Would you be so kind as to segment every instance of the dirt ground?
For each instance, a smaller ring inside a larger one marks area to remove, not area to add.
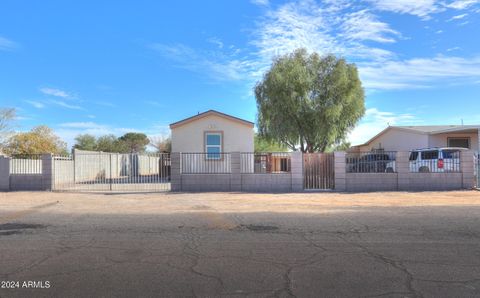
[[[180,193],[112,194],[28,192],[0,193],[0,297],[102,296],[109,297],[153,296],[176,297],[470,297],[480,296],[480,191],[457,191],[457,192],[320,193],[270,194],[235,193]]]

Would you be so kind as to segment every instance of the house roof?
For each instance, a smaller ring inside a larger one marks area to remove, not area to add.
[[[208,110],[208,111],[201,113],[170,124],[170,129],[175,128],[183,125],[203,118],[211,115],[215,115],[221,117],[225,119],[231,120],[241,124],[247,125],[253,128],[254,124],[254,123],[243,119],[219,112],[215,110]]]
[[[430,126],[390,126],[386,128],[366,142],[362,144],[354,146],[355,147],[364,146],[370,144],[374,140],[388,131],[393,129],[407,131],[420,134],[429,135],[452,132],[472,132],[480,130],[480,125],[432,125]]]
[[[433,134],[446,132],[457,131],[462,131],[470,129],[474,130],[479,128],[480,126],[476,125],[433,125],[429,126],[391,126],[394,127],[401,128],[429,134]]]

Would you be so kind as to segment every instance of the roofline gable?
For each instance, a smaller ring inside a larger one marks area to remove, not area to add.
[[[373,137],[371,138],[366,142],[365,143],[353,146],[353,147],[357,147],[366,146],[373,142],[376,139],[384,134],[390,130],[394,129],[396,130],[414,133],[424,135],[428,135],[428,133],[419,131],[417,130],[404,127],[394,126],[388,126],[379,133]]]
[[[214,115],[221,117],[225,119],[234,121],[241,124],[246,125],[252,128],[253,128],[254,124],[254,123],[243,119],[213,110],[208,110],[208,111],[192,116],[176,122],[172,123],[169,125],[171,129],[179,127],[189,123],[209,116]]]

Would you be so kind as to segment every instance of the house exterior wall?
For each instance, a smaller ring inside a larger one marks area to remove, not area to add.
[[[390,129],[367,145],[364,146],[360,146],[360,152],[367,152],[373,149],[384,149],[387,151],[407,151],[420,148],[425,148],[429,146],[429,140],[428,135],[419,133],[411,132],[395,129]]]
[[[254,152],[254,135],[253,126],[247,125],[215,115],[209,115],[200,119],[172,128],[171,134],[172,142],[172,152],[205,152],[204,136],[205,132],[212,131],[219,131],[223,132],[223,152]]]
[[[431,135],[429,137],[429,147],[444,147],[448,146],[448,138],[453,137],[466,137],[470,138],[470,146],[471,146],[470,150],[477,151],[479,150],[479,136],[478,132],[476,133],[447,133]]]

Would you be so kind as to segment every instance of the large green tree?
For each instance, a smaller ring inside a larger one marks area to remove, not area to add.
[[[299,49],[294,52],[275,59],[270,69],[256,86],[255,90],[258,112],[259,134],[284,144],[293,150],[300,150],[304,152],[322,152],[344,141],[347,134],[352,129],[365,113],[364,98],[364,91],[355,65],[348,63],[344,58],[338,58],[333,55],[321,56],[316,53],[309,54],[305,49]]]
[[[43,153],[66,154],[66,143],[57,136],[52,129],[46,126],[36,126],[30,132],[18,133],[10,138],[4,150],[6,154],[18,155],[39,154]]]
[[[108,152],[114,152],[123,153],[127,152],[126,147],[113,134],[99,136],[96,142],[96,149],[97,151]]]
[[[268,139],[257,134],[255,134],[254,139],[254,151],[259,153],[266,152],[285,152],[289,149],[283,145],[273,140],[269,139]]]
[[[75,143],[73,147],[75,149],[93,151],[97,150],[97,141],[95,136],[88,134],[81,134],[76,137],[75,138]]]
[[[147,136],[145,134],[141,133],[130,132],[125,134],[119,138],[123,145],[127,148],[128,152],[143,152],[146,150],[146,146],[149,144],[149,140]]]

